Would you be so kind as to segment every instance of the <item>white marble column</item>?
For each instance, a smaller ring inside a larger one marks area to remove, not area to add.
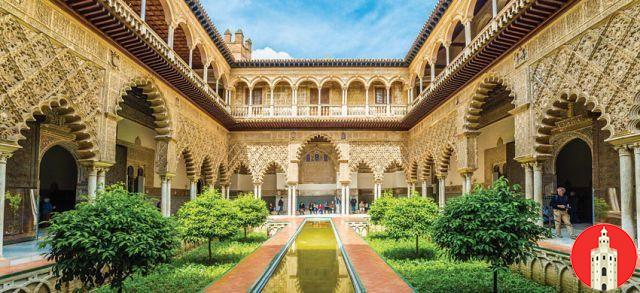
[[[462,194],[467,194],[471,192],[472,190],[472,177],[473,173],[471,172],[463,172],[461,175],[463,180],[462,185]]]
[[[146,0],[141,0],[141,7],[140,16],[143,21],[145,21],[146,17]]]
[[[173,25],[169,25],[168,28],[168,36],[167,43],[170,48],[173,49],[174,39],[174,33],[175,27],[174,29]]]
[[[317,111],[317,115],[320,116],[322,115],[321,110],[321,97],[322,87],[320,86],[319,85],[318,90]]]
[[[433,63],[430,63],[430,76],[431,86],[433,86],[433,84],[435,77],[435,62],[431,62]]]
[[[422,75],[419,79],[419,90],[421,94],[423,90],[423,78]]]
[[[428,187],[427,182],[425,179],[423,182],[422,180],[421,191],[421,196],[423,197],[427,197],[427,189]]]
[[[189,49],[189,56],[188,63],[190,68],[193,68],[193,52],[195,48],[195,47]]]
[[[106,175],[107,169],[105,168],[99,168],[97,172],[97,190],[104,190],[106,186]]]
[[[190,194],[190,200],[195,200],[197,196],[197,180],[191,180],[190,183],[190,191],[189,196]]]
[[[629,234],[632,239],[635,239],[635,230],[633,220],[633,203],[632,199],[634,175],[633,174],[633,164],[630,150],[625,146],[623,147],[618,147],[619,158],[620,162],[620,187],[621,209],[621,226],[623,230]]]
[[[522,166],[523,167],[525,172],[525,176],[524,180],[525,180],[524,186],[525,190],[525,198],[528,199],[533,199],[533,172],[532,165],[529,163],[523,163]]]
[[[492,8],[492,17],[496,17],[498,12],[497,1],[498,0],[491,0]]]
[[[296,216],[297,206],[297,184],[296,184],[292,186],[292,190],[291,194],[292,198],[292,215]]]
[[[346,88],[342,90],[342,114],[343,116],[347,116],[348,115],[347,104],[347,90]]]
[[[448,66],[450,63],[450,46],[448,43],[445,47],[446,59],[446,65]]]
[[[369,87],[367,86],[365,86],[365,115],[369,115]]]
[[[342,203],[340,207],[340,214],[346,214],[345,205],[344,203],[346,202],[346,195],[345,184],[341,185],[341,203]]]
[[[446,175],[443,174],[438,176],[438,202],[440,207],[443,208],[445,204],[446,200],[446,196],[445,191],[446,193],[445,183]]]
[[[275,111],[274,96],[274,89],[272,86],[270,89],[270,115],[273,116],[275,115]]]
[[[0,151],[0,259],[4,258],[3,257],[3,246],[4,224],[5,198],[6,188],[6,170],[7,160],[11,154],[4,152]]]
[[[226,196],[226,186],[222,185],[220,187],[220,192],[222,197],[226,199],[229,199]]]
[[[259,198],[259,185],[256,183],[254,183],[254,190],[253,192],[254,198],[257,198],[255,199]]]
[[[90,200],[91,200],[95,199],[96,195],[97,187],[97,169],[93,166],[87,166],[87,192]]]
[[[350,189],[349,184],[346,184],[345,187],[345,198],[346,202],[349,202],[350,200]],[[350,213],[350,209],[346,208],[345,209],[345,215],[349,215]]]
[[[165,176],[161,176],[161,212],[164,217],[168,217],[170,216],[171,198],[171,191],[170,180],[171,180],[169,176],[163,175]]]
[[[291,211],[292,201],[292,191],[293,193],[292,187],[290,184],[288,187],[287,193],[288,191],[287,200],[287,215],[291,216],[292,215]]]
[[[385,100],[386,104],[386,111],[387,115],[391,115],[391,110],[390,105],[391,107],[390,92],[390,87],[386,87],[386,96]]]
[[[543,224],[542,217],[543,193],[543,179],[542,177],[543,173],[543,169],[542,162],[534,162],[533,165],[533,198],[540,208],[539,213],[540,216],[538,220],[538,224],[541,225]]]
[[[467,20],[463,22],[465,37],[465,45],[468,46],[471,42],[472,41],[471,34],[471,20]]]
[[[292,116],[297,116],[297,88],[292,88],[291,104],[292,110]]]

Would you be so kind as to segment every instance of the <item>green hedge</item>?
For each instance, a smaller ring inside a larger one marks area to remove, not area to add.
[[[424,240],[425,244],[420,253],[420,258],[414,258],[414,244],[412,240],[398,240],[386,237],[383,233],[372,234],[366,239],[372,248],[379,254],[419,292],[492,292],[493,281],[492,272],[486,263],[480,262],[456,262],[449,260],[441,249],[426,239]],[[499,273],[499,292],[556,292],[552,287],[540,285],[516,273],[508,271]]]
[[[198,292],[206,287],[236,265],[239,261],[252,252],[263,242],[267,239],[266,234],[256,233],[251,233],[245,241],[240,233],[236,238],[230,240],[213,244],[212,249],[213,258],[211,263],[207,261],[208,252],[206,244],[197,247],[178,256],[170,263],[156,267],[153,272],[146,276],[135,275],[126,281],[124,287],[125,292]],[[95,291],[99,293],[116,292],[107,286],[104,286]]]

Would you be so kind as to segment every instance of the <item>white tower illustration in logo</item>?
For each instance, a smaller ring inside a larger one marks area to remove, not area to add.
[[[605,291],[617,288],[617,250],[610,247],[610,239],[607,235],[607,230],[603,227],[601,231],[601,235],[598,239],[598,247],[591,250],[591,287],[592,289]]]

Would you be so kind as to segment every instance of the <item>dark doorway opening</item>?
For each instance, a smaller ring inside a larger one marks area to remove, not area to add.
[[[591,150],[588,144],[580,139],[576,138],[565,145],[558,154],[555,164],[557,180],[557,185],[566,188],[572,210],[570,210],[571,219],[572,223],[593,223],[593,217],[592,204],[593,200],[592,187],[592,161]]]
[[[40,187],[40,202],[39,209],[40,221],[45,221],[49,219],[52,213],[68,211],[74,208],[76,203],[77,174],[78,168],[75,158],[68,150],[61,146],[53,146],[44,154],[40,163],[39,179]]]

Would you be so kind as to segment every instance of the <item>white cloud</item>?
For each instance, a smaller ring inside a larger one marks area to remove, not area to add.
[[[264,47],[266,48],[254,50],[252,53],[252,59],[290,59],[292,58],[289,53],[282,51],[277,52],[273,49],[269,47]]]

